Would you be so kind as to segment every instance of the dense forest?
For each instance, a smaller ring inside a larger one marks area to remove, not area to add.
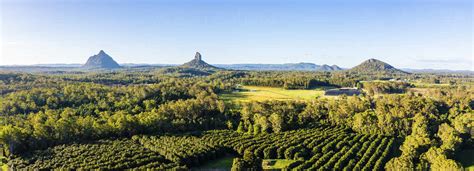
[[[261,170],[268,159],[285,159],[294,161],[285,169],[308,170],[411,170],[415,169],[456,170],[463,167],[463,152],[468,151],[474,152],[474,79],[473,75],[451,74],[392,74],[388,73],[373,75],[342,72],[264,71],[209,70],[173,67],[169,68],[147,68],[110,71],[45,73],[0,72],[0,144],[5,166],[15,169],[98,169],[111,170],[135,168],[176,169],[189,169],[228,155],[234,156],[232,170],[252,169]],[[220,94],[235,92],[241,85],[252,86],[279,87],[290,91],[300,89],[311,90],[320,87],[352,87],[360,89],[363,93],[357,96],[318,97],[310,100],[290,100],[236,101],[220,99]]]

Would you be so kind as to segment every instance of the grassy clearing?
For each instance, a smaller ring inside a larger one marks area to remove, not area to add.
[[[297,160],[280,159],[267,159],[263,160],[263,163],[269,163],[267,164],[262,165],[263,169],[267,169],[271,170],[275,169],[275,170],[279,169],[283,169],[288,167],[291,163],[295,162]]]
[[[444,87],[448,87],[451,85],[447,84],[442,84],[426,83],[412,83],[415,87],[420,88],[431,88]]]
[[[437,84],[433,83],[417,82],[408,82],[412,84],[417,88],[432,88],[447,87],[452,86],[446,83],[441,83]],[[393,81],[385,80],[373,80],[371,81],[361,81],[361,83],[368,82],[391,82]]]
[[[474,171],[474,149],[470,149],[468,150],[463,150],[459,152],[456,155],[456,160],[460,162],[467,171]]]
[[[243,86],[242,91],[238,92],[230,93],[221,95],[220,98],[224,100],[243,101],[253,101],[276,100],[309,100],[318,97],[324,96],[324,90],[328,87],[322,87],[317,89],[307,90],[288,90],[281,88],[270,87],[250,86]]]
[[[194,171],[194,169],[199,170],[216,170],[214,169],[223,170],[229,170],[232,168],[233,160],[235,156],[229,155],[222,157],[222,158],[207,162],[203,165],[196,168],[192,168]]]

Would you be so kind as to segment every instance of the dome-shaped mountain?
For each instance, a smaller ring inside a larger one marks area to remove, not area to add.
[[[407,72],[400,70],[382,61],[375,59],[372,58],[372,59],[367,60],[360,64],[354,67],[347,71],[350,72],[362,73],[371,74],[407,74]]]
[[[207,63],[202,60],[202,55],[198,52],[196,52],[195,57],[194,59],[180,66],[183,67],[195,68],[202,69],[214,69],[218,68]]]
[[[118,68],[121,66],[115,61],[114,61],[112,57],[111,57],[102,50],[98,53],[99,54],[89,57],[87,61],[83,66],[85,68],[89,68],[91,69],[96,68],[96,69],[100,68],[109,69]]]

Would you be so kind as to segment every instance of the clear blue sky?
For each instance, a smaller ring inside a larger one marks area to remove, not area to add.
[[[1,50],[0,65],[51,63],[84,63],[89,56],[97,53],[102,49],[120,63],[144,63],[181,64],[193,58],[195,50],[203,53],[203,59],[212,64],[247,63],[280,63],[311,62],[319,64],[335,64],[345,67],[351,67],[369,58],[377,58],[400,68],[473,69],[473,2],[469,0],[332,0],[285,1],[265,0],[207,0],[203,1],[193,0],[184,1],[178,0],[157,1],[131,0],[40,0],[1,0]]]

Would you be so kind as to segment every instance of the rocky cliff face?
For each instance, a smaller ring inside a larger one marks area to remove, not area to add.
[[[98,69],[102,68],[107,69],[119,68],[120,66],[116,61],[102,50],[97,54],[92,56],[91,56],[83,66],[85,68],[94,69]]]
[[[200,61],[202,61],[202,58],[200,53],[198,52],[196,52],[195,56],[195,60]]]

